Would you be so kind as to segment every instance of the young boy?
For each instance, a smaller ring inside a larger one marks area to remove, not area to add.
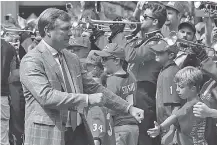
[[[194,116],[193,111],[193,105],[200,101],[200,99],[198,95],[200,91],[200,85],[202,81],[203,77],[203,75],[201,71],[191,66],[188,66],[179,71],[178,72],[175,76],[175,81],[177,85],[177,92],[182,99],[187,99],[187,102],[177,111],[176,111],[162,123],[159,126],[157,122],[155,122],[155,128],[150,129],[149,128],[148,133],[151,137],[155,137],[160,134],[160,131],[166,128],[170,127],[170,125],[174,124],[178,124],[179,128],[177,134],[177,139],[178,145],[207,145],[204,135],[206,122],[205,119],[198,118]]]
[[[94,140],[95,145],[115,145],[115,136],[113,126],[113,122],[110,114],[107,108],[105,107],[94,106],[89,108],[88,107],[87,120],[87,121],[90,127]],[[102,83],[101,76],[103,72],[103,66],[101,62],[101,58],[95,54],[96,50],[91,50],[86,59],[85,64],[86,62],[86,67],[89,75],[91,75],[96,82]]]
[[[158,77],[157,83],[156,100],[156,102],[157,122],[161,124],[164,121],[171,115],[174,110],[178,110],[180,108],[181,104],[181,100],[176,91],[176,86],[174,81],[173,81],[175,74],[179,71],[179,67],[176,65],[174,61],[173,61],[177,54],[179,50],[178,49],[175,45],[169,46],[166,40],[162,39],[163,40],[159,41],[157,45],[153,45],[151,49],[155,52],[156,56],[156,61],[160,63],[163,67]],[[168,130],[163,130],[161,133],[162,138],[168,131]]]
[[[102,57],[102,61],[106,71],[106,72],[111,75],[107,78],[107,88],[109,89],[119,96],[127,101],[133,105],[135,105],[135,98],[136,86],[136,82],[133,75],[126,72],[123,68],[123,64],[125,60],[125,54],[123,48],[121,48],[118,44],[114,43],[109,43],[111,44],[106,45],[105,49],[101,50],[103,51],[98,51],[97,54]],[[131,115],[127,114],[120,114],[117,112],[113,113],[114,125],[114,127],[116,140],[116,144],[119,145],[137,145],[139,133],[138,123]]]

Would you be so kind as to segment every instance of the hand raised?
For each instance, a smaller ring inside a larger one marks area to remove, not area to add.
[[[129,109],[129,112],[140,124],[141,122],[144,118],[144,110],[131,106]]]
[[[138,2],[136,7],[141,10],[142,10],[143,6],[149,2],[146,1],[140,1]]]
[[[150,128],[147,132],[150,137],[154,138],[160,134],[160,125],[155,121],[154,120],[155,127],[151,129]]]
[[[105,99],[103,93],[96,93],[94,94],[90,94],[88,100],[90,105],[93,106],[103,106],[105,103]]]

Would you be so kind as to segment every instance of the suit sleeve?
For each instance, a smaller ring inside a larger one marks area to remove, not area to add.
[[[82,106],[86,104],[86,99],[87,95],[85,94],[78,94],[62,92],[54,89],[51,85],[48,79],[43,65],[41,61],[40,62],[41,58],[40,56],[32,56],[28,55],[23,58],[20,65],[20,79],[24,89],[24,94],[25,92],[28,96],[30,91],[34,98],[42,107],[44,107],[61,110],[62,109],[67,109],[73,107],[77,107],[81,105],[83,105]]]
[[[90,94],[97,93],[103,93],[106,99],[105,103],[105,107],[106,107],[115,111],[120,112],[128,113],[128,111],[130,104],[126,101],[120,97],[115,94],[111,91],[107,89],[100,84],[96,83],[88,74],[87,76],[87,72],[81,67],[81,71],[82,79],[83,83],[84,93]]]
[[[212,58],[208,58],[202,62],[201,65],[201,70],[207,74],[213,79],[216,81],[217,81],[217,66],[215,62],[213,62]]]
[[[103,137],[105,136],[106,132],[106,118],[105,114],[106,115],[103,109],[103,108],[96,106],[94,107],[93,107],[88,110],[87,119],[88,124],[90,127],[90,129],[94,138],[99,138],[103,143]]]
[[[141,45],[141,46],[137,48],[130,46],[130,44],[128,44],[125,49],[126,61],[128,61],[130,63],[137,63],[143,61],[141,62],[146,61],[148,61],[155,58],[155,56],[153,52],[151,51],[150,47],[154,45],[153,44]]]

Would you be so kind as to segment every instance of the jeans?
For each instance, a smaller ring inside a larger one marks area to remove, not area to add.
[[[9,125],[10,113],[9,98],[8,96],[1,96],[1,145],[9,145]]]

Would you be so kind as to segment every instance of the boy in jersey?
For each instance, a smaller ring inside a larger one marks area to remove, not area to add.
[[[95,145],[115,145],[115,136],[113,128],[113,124],[111,116],[107,108],[105,107],[93,106],[88,109],[87,117],[87,121],[90,127],[94,140]],[[91,50],[88,55],[86,59],[86,67],[89,75],[91,75],[95,81],[102,84],[101,76],[103,72],[103,66],[101,62],[101,57],[95,54],[96,50]]]
[[[200,90],[200,86],[203,79],[203,75],[201,71],[200,70],[196,68],[191,66],[188,66],[177,72],[174,79],[177,85],[177,89],[176,90],[179,95],[181,99],[187,99],[187,102],[178,110],[173,112],[173,114],[169,117],[162,123],[159,126],[157,122],[155,122],[155,128],[150,129],[149,128],[148,133],[151,137],[155,137],[160,134],[161,131],[169,127],[173,124],[175,125],[175,124],[179,125],[177,135],[177,141],[178,145],[207,145],[204,134],[205,132],[206,120],[203,118],[199,118],[194,116],[193,111],[193,107],[197,102],[201,101],[199,94]]]
[[[123,64],[125,60],[125,58],[124,49],[117,44],[115,43],[110,43],[101,51],[96,52],[98,55],[102,57],[102,61],[106,71],[106,72],[111,75],[107,78],[107,88],[109,89],[122,98],[126,100],[133,105],[135,105],[136,82],[136,80],[132,74],[130,74],[123,69]],[[139,132],[138,123],[131,115],[125,114],[119,114],[113,111],[112,115],[114,120],[114,128],[116,140],[116,145],[137,145],[138,141]]]
[[[175,74],[179,71],[179,67],[176,65],[174,61],[173,61],[177,54],[179,50],[178,49],[175,45],[170,46],[165,39],[160,40],[157,45],[153,45],[151,49],[155,52],[156,56],[155,58],[157,62],[159,62],[163,67],[158,77],[157,83],[156,100],[156,101],[157,123],[161,123],[164,121],[171,115],[174,110],[178,110],[180,108],[181,104],[181,100],[178,95],[176,91],[176,85],[174,81],[173,81]],[[163,130],[161,133],[162,138],[168,131],[168,130]]]

